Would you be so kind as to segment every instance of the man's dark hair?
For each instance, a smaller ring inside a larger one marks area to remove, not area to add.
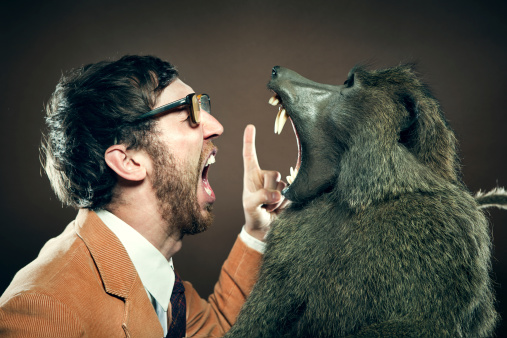
[[[113,189],[117,181],[117,175],[107,165],[104,158],[105,150],[113,144],[124,144],[130,149],[142,149],[146,146],[155,123],[153,119],[138,121],[137,117],[153,109],[157,98],[164,88],[174,81],[179,74],[172,64],[151,56],[125,56],[116,61],[103,61],[73,70],[62,76],[47,106],[46,124],[48,129],[44,138],[42,147],[43,165],[53,188],[56,194],[63,203],[76,208],[98,209],[109,203],[113,196]]]

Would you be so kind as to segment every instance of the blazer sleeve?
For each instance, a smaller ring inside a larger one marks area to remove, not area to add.
[[[213,293],[207,301],[199,297],[196,291],[189,282],[184,282],[187,307],[187,337],[221,337],[228,331],[235,322],[241,308],[246,299],[250,293],[256,281],[260,263],[263,255],[249,247],[238,237],[230,253],[221,270],[220,276]]]
[[[0,337],[14,337],[18,338],[25,337],[82,337],[84,332],[80,322],[73,312],[65,305],[53,297],[44,294],[32,293],[21,293],[11,298],[4,304],[0,307]]]

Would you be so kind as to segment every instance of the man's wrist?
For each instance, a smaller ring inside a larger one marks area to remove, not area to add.
[[[241,240],[249,247],[263,254],[265,251],[266,244],[261,240],[259,238],[261,234],[250,234],[246,229],[244,225],[243,227],[240,236]],[[264,236],[262,235],[262,239]]]

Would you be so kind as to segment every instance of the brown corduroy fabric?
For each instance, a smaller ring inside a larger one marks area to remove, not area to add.
[[[75,221],[71,222],[61,235],[48,241],[36,259],[17,273],[10,285],[0,298],[0,337],[163,337],[163,331],[156,314],[137,273],[124,248],[118,239],[102,222],[93,211],[80,210]],[[243,303],[253,286],[260,261],[261,255],[238,239],[223,267],[214,292],[206,301],[200,297],[190,283],[184,282],[187,305],[187,336],[204,337],[220,337],[232,326]],[[171,314],[167,320],[171,323]]]

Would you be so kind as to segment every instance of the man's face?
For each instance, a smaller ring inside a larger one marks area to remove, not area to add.
[[[207,164],[210,158],[214,159],[216,148],[210,140],[221,135],[223,131],[222,125],[212,116],[206,112],[201,111],[201,122],[198,126],[192,127],[189,120],[189,107],[183,107],[178,110],[174,110],[161,116],[156,127],[157,132],[155,136],[157,140],[148,149],[153,160],[153,172],[152,183],[157,195],[162,216],[169,222],[181,228],[182,234],[191,234],[203,231],[210,225],[212,219],[211,210],[216,197],[208,181],[208,169]],[[189,94],[195,92],[187,85],[178,79],[166,87],[159,97],[155,108],[182,98]]]

